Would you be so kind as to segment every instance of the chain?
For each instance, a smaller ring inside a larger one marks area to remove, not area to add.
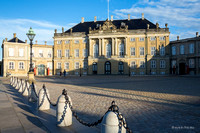
[[[52,103],[50,100],[49,96],[48,96],[46,91],[46,87],[43,83],[43,86],[44,92],[49,102],[52,106],[57,106],[57,104]]]
[[[34,94],[35,92],[35,94],[38,99],[38,96],[36,92],[34,83],[32,81],[32,85],[33,89],[32,87]]]

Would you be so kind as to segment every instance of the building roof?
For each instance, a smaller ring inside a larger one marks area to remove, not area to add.
[[[199,40],[200,42],[200,36],[196,37],[183,39],[172,41],[170,41],[170,44],[181,43],[192,41],[196,41]]]
[[[7,42],[14,42],[21,43],[25,43],[25,42],[21,40],[16,37],[15,37],[11,39]]]
[[[120,28],[122,23],[126,23],[124,24],[128,25],[128,30],[144,29],[147,29],[147,24],[149,24],[149,28],[151,29],[155,29],[156,27],[157,26],[148,20],[147,19],[141,20],[143,19],[132,19],[128,20],[126,19],[124,20],[113,20],[112,22],[116,27],[118,29]],[[72,26],[73,32],[84,32],[89,33],[89,27],[93,28],[91,29],[96,29],[96,28],[98,24],[102,26],[103,25],[105,21],[99,21],[93,22],[95,21],[92,21],[88,22],[80,23],[76,25],[73,28]],[[64,32],[66,33],[70,32],[70,29],[68,29],[68,30]]]

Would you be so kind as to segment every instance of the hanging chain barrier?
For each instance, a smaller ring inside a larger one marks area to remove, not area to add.
[[[33,91],[35,94],[37,98],[39,98],[36,92],[34,83],[32,81],[32,87]]]
[[[50,99],[46,91],[46,87],[45,84],[43,84],[44,96],[45,94],[49,102],[52,106],[57,106],[57,104],[56,103],[52,103],[50,100]]]

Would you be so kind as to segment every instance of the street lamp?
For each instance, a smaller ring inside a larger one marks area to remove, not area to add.
[[[33,72],[32,59],[32,47],[33,43],[32,42],[35,36],[36,35],[32,29],[32,27],[30,27],[30,28],[27,34],[26,34],[28,37],[30,41],[30,65],[29,72]]]
[[[80,65],[80,78],[81,76],[81,63]]]

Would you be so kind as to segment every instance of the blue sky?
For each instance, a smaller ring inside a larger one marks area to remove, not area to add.
[[[17,37],[23,40],[27,39],[26,33],[31,26],[35,32],[36,36],[34,40],[38,40],[38,44],[43,44],[46,40],[48,44],[53,45],[53,38],[54,29],[58,29],[60,33],[63,26],[66,30],[81,21],[81,17],[85,17],[85,21],[93,21],[95,16],[97,16],[97,20],[103,20],[107,19],[107,0],[1,0],[0,3],[1,6],[0,11],[0,43],[6,38],[10,39],[13,37],[13,33],[17,33]],[[177,35],[179,35],[181,39],[195,36],[196,32],[200,32],[200,9],[199,11],[200,4],[200,0],[110,0],[109,4],[110,14],[114,16],[114,19],[127,19],[127,14],[131,14],[131,19],[137,18],[141,18],[141,13],[144,13],[145,18],[153,22],[154,23],[158,22],[160,25],[160,27],[164,27],[165,23],[168,23],[171,32],[170,36],[170,40],[175,40]],[[2,57],[2,50],[0,50],[0,60]]]

